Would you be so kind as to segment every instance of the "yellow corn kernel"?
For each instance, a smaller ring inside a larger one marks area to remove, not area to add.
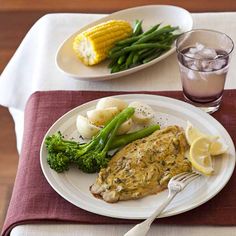
[[[109,50],[114,46],[117,41],[124,39],[128,37],[132,34],[132,28],[128,21],[120,20],[111,20],[106,22],[105,22],[95,26],[77,35],[74,40],[73,45],[73,49],[80,60],[86,65],[93,65],[97,64],[107,58]]]

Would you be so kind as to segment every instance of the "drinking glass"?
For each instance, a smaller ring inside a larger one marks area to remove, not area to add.
[[[234,44],[231,38],[225,34],[217,31],[202,29],[195,29],[181,34],[176,41],[176,48],[179,67],[184,97],[186,101],[196,106],[201,108],[208,113],[212,113],[218,110],[220,106],[220,104],[223,94],[226,77],[228,70],[231,56],[234,46]]]

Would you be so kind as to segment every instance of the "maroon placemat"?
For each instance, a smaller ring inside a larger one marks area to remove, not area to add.
[[[139,221],[130,220],[116,219],[94,214],[81,209],[73,205],[65,200],[53,190],[46,180],[40,168],[40,156],[39,152],[42,140],[49,127],[62,115],[73,108],[88,101],[102,97],[120,94],[124,94],[126,92],[78,91],[51,91],[49,92],[36,92],[30,98],[27,104],[25,112],[25,122],[22,151],[20,157],[18,169],[13,191],[5,222],[2,233],[3,236],[8,235],[12,228],[20,224],[43,223],[77,223],[100,224],[120,224],[135,223]],[[159,219],[156,223],[164,224],[193,225],[236,225],[236,174],[234,170],[233,175],[228,183],[220,193],[208,202],[195,209],[175,216]],[[226,90],[224,94],[223,101],[220,109],[213,116],[228,130],[235,144],[236,138],[236,90]],[[182,100],[182,92],[170,91],[172,92],[132,92],[139,93],[154,94],[176,98]]]

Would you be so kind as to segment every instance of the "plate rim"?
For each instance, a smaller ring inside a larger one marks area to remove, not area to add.
[[[220,122],[213,117],[199,109],[185,102],[172,98],[164,96],[150,94],[140,93],[134,93],[132,94],[125,94],[109,96],[110,97],[128,97],[139,96],[144,96],[157,99],[161,99],[165,101],[170,101],[174,102],[178,105],[184,106],[186,109],[190,109],[200,115],[204,117],[213,121],[217,126],[217,130],[219,129],[224,132],[228,136],[228,140],[231,144],[233,148],[234,153],[234,157],[232,161],[233,164],[226,177],[223,184],[214,193],[210,195],[202,201],[197,204],[188,206],[189,207],[177,212],[164,212],[157,218],[171,217],[169,216],[177,215],[192,210],[205,203],[217,195],[225,186],[229,181],[234,171],[236,162],[235,147],[232,138],[228,132]],[[59,195],[72,204],[80,208],[93,213],[105,216],[123,219],[146,219],[143,217],[135,216],[117,216],[113,214],[103,213],[105,212],[99,212],[95,209],[87,208],[82,205],[82,207],[79,202],[73,202],[70,198],[66,197],[53,184],[47,175],[45,168],[44,170],[43,155],[43,150],[45,143],[45,139],[46,137],[58,122],[62,120],[72,112],[78,109],[83,109],[83,105],[85,107],[97,102],[101,98],[98,98],[82,104],[72,109],[61,116],[51,125],[44,136],[43,140],[40,147],[40,166],[43,173],[48,183]]]
[[[109,73],[100,75],[86,76],[80,76],[77,74],[71,73],[63,69],[58,61],[60,60],[60,53],[63,47],[66,43],[68,41],[73,37],[84,30],[88,29],[88,28],[105,21],[107,19],[111,17],[109,16],[115,15],[126,12],[127,11],[134,11],[140,9],[157,8],[164,8],[177,9],[177,10],[185,12],[188,16],[191,21],[189,24],[190,26],[188,30],[191,30],[193,27],[193,18],[190,12],[184,8],[178,6],[170,5],[166,5],[155,4],[151,5],[145,5],[134,7],[123,9],[119,11],[114,12],[103,17],[97,20],[93,21],[88,24],[84,25],[84,26],[68,36],[59,46],[56,51],[56,54],[54,58],[56,67],[64,74],[77,80],[93,82],[91,81],[100,81],[109,80],[135,73],[139,71],[149,67],[166,58],[175,52],[176,47],[174,43],[171,49],[159,57],[149,62],[130,69],[114,73],[113,74]]]

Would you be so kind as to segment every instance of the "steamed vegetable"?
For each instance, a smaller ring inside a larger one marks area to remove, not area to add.
[[[133,114],[132,118],[136,123],[141,124],[145,124],[149,122],[154,116],[154,112],[152,108],[148,105],[147,104],[136,101],[129,104],[129,107],[133,107],[135,110],[134,114]]]
[[[178,36],[177,34],[173,34],[174,31],[178,29],[178,27],[173,27],[169,25],[159,28],[160,24],[155,25],[145,32],[143,32],[142,27],[142,21],[137,20],[135,24],[132,35],[128,38],[118,41],[115,45],[109,52],[109,58],[111,58],[111,61],[108,67],[111,69],[111,73],[113,73],[128,69],[148,62],[160,56],[165,52],[169,50],[174,41]]]
[[[109,161],[111,157],[108,155],[108,151],[118,148],[127,144],[137,139],[145,137],[149,135],[160,128],[159,125],[150,126],[150,127],[128,134],[117,136],[116,135],[119,128],[123,123],[130,119],[130,118],[134,113],[134,108],[128,107],[120,113],[114,118],[102,129],[99,132],[90,142],[86,143],[80,143],[73,141],[65,140],[60,132],[47,137],[45,141],[47,151],[48,151],[47,161],[51,168],[58,172],[62,172],[68,170],[71,164],[76,165],[80,169],[85,172],[90,173],[98,172],[101,168],[106,166]]]
[[[122,135],[130,131],[131,128],[133,124],[133,122],[131,118],[129,119],[122,124],[119,128],[117,132],[117,135]]]
[[[123,123],[127,120],[132,116],[134,112],[134,108],[129,107],[120,113],[105,126],[90,142],[84,144],[76,143],[78,142],[64,140],[61,134],[59,133],[47,137],[45,141],[46,147],[48,151],[47,161],[51,168],[58,172],[62,172],[69,169],[69,165],[72,163],[78,166],[78,168],[85,172],[89,173],[98,172],[101,168],[106,166],[110,158],[108,157],[107,152],[108,152],[119,127]]]
[[[118,107],[116,108],[120,111],[124,110],[128,105],[127,102],[121,99],[116,98],[112,97],[103,97],[105,98],[101,98],[98,102],[96,106],[96,109],[102,109],[112,107]]]
[[[76,121],[76,126],[80,134],[84,138],[90,139],[97,134],[100,130],[100,128],[94,125],[89,122],[88,118],[81,115],[78,115]]]
[[[96,109],[87,111],[87,115],[88,119],[92,124],[97,126],[101,126],[105,124],[113,118],[119,113],[119,111],[117,107],[107,107],[109,108],[100,109]]]
[[[143,43],[141,44],[140,44],[128,46],[117,52],[114,52],[116,53],[110,55],[110,58],[116,58],[126,54],[127,53],[140,50],[141,49],[150,49],[148,48],[153,49],[153,48],[158,49],[162,49],[167,50],[165,49],[170,49],[170,45],[163,44],[159,43]]]

